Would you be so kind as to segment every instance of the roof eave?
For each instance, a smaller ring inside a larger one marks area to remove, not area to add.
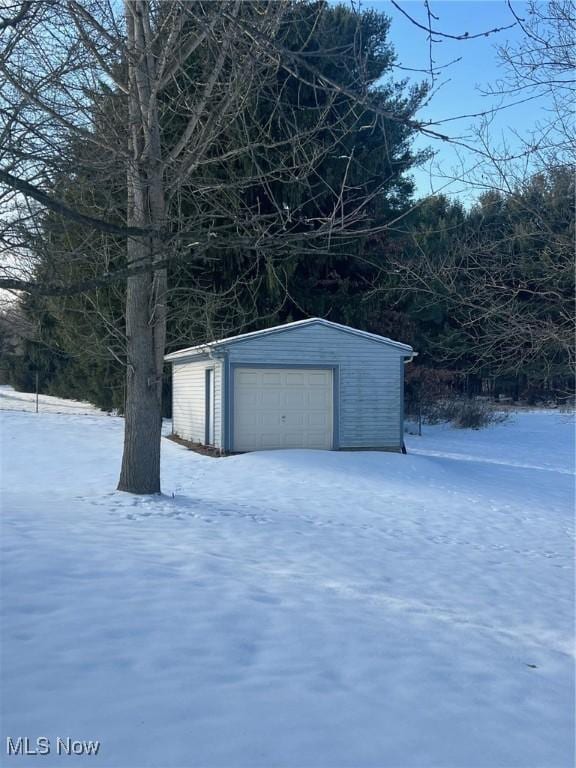
[[[216,345],[211,346],[205,345],[188,348],[183,350],[179,350],[164,356],[164,362],[176,362],[183,359],[206,356],[211,356],[217,347]]]

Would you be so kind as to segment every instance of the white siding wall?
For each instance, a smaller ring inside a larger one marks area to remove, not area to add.
[[[219,361],[206,360],[173,364],[173,433],[191,442],[205,443],[205,372],[207,368],[214,368],[214,415],[215,420],[214,431],[216,447],[221,447],[222,427],[221,417],[222,413],[222,365]]]
[[[400,449],[402,445],[401,422],[403,368],[401,351],[393,346],[371,340],[322,325],[311,325],[250,339],[229,345],[229,361],[234,363],[282,364],[289,368],[291,364],[316,364],[339,365],[340,377],[339,409],[340,415],[339,447],[344,448],[379,448]]]

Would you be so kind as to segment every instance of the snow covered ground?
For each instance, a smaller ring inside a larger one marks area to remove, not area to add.
[[[0,411],[2,503],[1,545],[1,766],[44,766],[85,764],[110,768],[570,768],[574,760],[574,590],[573,583],[574,428],[567,416],[547,412],[519,413],[508,422],[477,433],[437,427],[409,440],[409,455],[300,451],[259,453],[216,460],[163,441],[164,496],[137,498],[114,492],[122,446],[122,421],[69,402],[64,413]],[[6,736],[49,737],[54,751],[45,757],[6,757]],[[97,757],[55,755],[56,737],[101,741]],[[0,390],[0,409],[15,392]]]
[[[38,399],[38,413],[59,413],[92,414],[101,412],[93,404],[64,399],[43,394],[39,394]],[[15,391],[11,386],[5,385],[0,385],[0,410],[36,412],[36,398],[34,394],[19,392]]]

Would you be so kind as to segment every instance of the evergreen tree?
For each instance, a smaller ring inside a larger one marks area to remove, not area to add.
[[[171,265],[167,349],[313,314],[396,336],[393,326],[400,316],[365,296],[384,267],[386,250],[393,247],[393,235],[371,235],[409,206],[413,186],[406,172],[422,158],[409,149],[413,132],[408,123],[424,97],[424,89],[387,81],[394,59],[387,16],[373,11],[357,14],[345,7],[294,3],[289,21],[279,29],[279,45],[306,58],[307,65],[357,94],[353,97],[344,92],[333,100],[309,83],[309,71],[295,59],[294,75],[279,67],[258,93],[249,95],[238,118],[223,128],[218,158],[192,173],[171,206],[184,208],[188,219],[196,209],[205,221],[207,204],[219,230],[202,257],[190,264],[175,257]],[[88,398],[102,407],[122,407],[125,350],[122,335],[123,287],[108,287],[65,298],[57,297],[28,299],[24,309],[37,328],[37,341],[28,343],[28,357],[42,357],[44,386],[56,395]],[[61,280],[80,280],[123,262],[122,246],[111,235],[97,234],[87,243],[83,229],[56,227],[55,214],[46,214],[42,235],[32,245],[40,269],[56,270]],[[55,182],[60,197],[89,212],[94,205],[120,213],[126,194],[124,176],[110,177],[110,163],[103,158],[106,180],[97,177],[99,164],[92,145],[78,140],[70,148],[70,170]],[[274,168],[282,147],[292,139],[296,127],[303,137],[298,151],[318,153],[313,173],[259,183],[261,168],[254,168],[254,155],[261,167]],[[277,243],[271,230],[261,251],[242,246],[243,213],[254,205],[279,228]],[[103,84],[95,113],[95,130],[105,135],[111,123],[126,120],[117,94]],[[167,152],[181,131],[180,116],[172,112],[169,88],[162,96],[162,142]],[[186,70],[174,80],[173,89],[183,89],[191,78],[205,76],[201,48]],[[390,119],[378,117],[358,104],[357,92],[370,90]],[[238,194],[212,193],[205,199],[199,192],[208,183],[233,179]],[[270,141],[251,156],[234,154],[237,147],[258,139],[265,125]],[[355,222],[347,237],[337,236],[331,223],[354,212]],[[325,115],[326,133],[308,144],[306,131]],[[342,142],[335,146],[330,126],[345,125]],[[335,208],[333,189],[342,191]],[[364,69],[358,72],[357,61],[364,61]],[[235,237],[226,238],[227,228]]]

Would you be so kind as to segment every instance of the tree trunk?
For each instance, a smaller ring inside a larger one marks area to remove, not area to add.
[[[160,455],[162,416],[162,383],[163,361],[166,327],[165,299],[166,283],[165,269],[137,275],[128,279],[126,299],[127,367],[127,385],[124,445],[121,474],[118,489],[139,494],[159,493],[161,489],[160,482]],[[150,226],[150,214],[154,208],[150,203],[150,179],[143,181],[138,169],[132,169],[133,177],[128,187],[134,191],[129,202],[129,220],[136,226]],[[158,255],[158,249],[153,238],[145,239],[130,239],[128,246],[128,263],[153,262]],[[158,178],[153,185],[158,193]]]
[[[141,494],[160,493],[160,458],[162,415],[162,386],[163,360],[166,332],[166,269],[158,269],[153,272],[135,275],[128,279],[126,301],[127,361],[127,385],[123,458],[118,490]],[[165,222],[165,209],[159,123],[159,118],[151,87],[154,81],[154,61],[150,51],[149,7],[147,2],[126,0],[129,64],[129,140],[130,160],[128,166],[128,225],[160,232]],[[160,238],[129,238],[127,254],[128,265],[148,263],[153,264],[162,258]]]
[[[162,420],[161,399],[161,377],[159,388],[154,328],[150,321],[150,303],[153,279],[150,274],[130,278],[127,287],[126,312],[127,340],[127,391],[125,421],[124,448],[121,472],[118,489],[139,494],[160,493],[160,449]]]

